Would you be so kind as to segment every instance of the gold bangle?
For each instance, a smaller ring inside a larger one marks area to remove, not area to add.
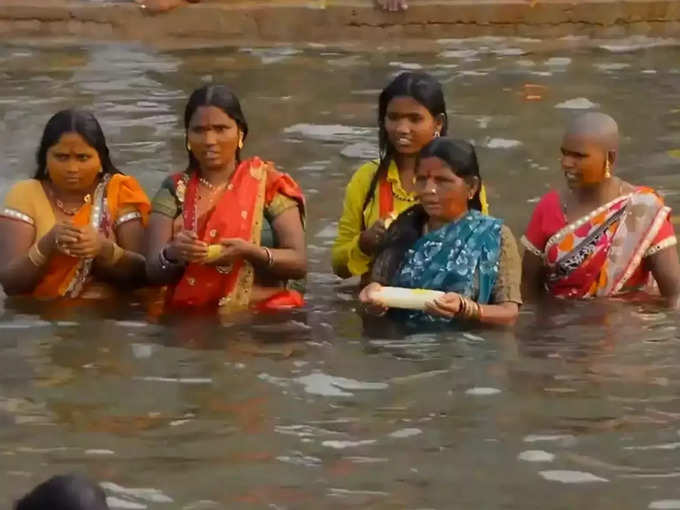
[[[27,255],[31,263],[36,267],[42,267],[47,262],[47,258],[40,250],[38,246],[38,242],[36,242],[30,248]]]
[[[268,247],[263,247],[264,250],[267,256],[267,260],[266,265],[269,268],[273,267],[274,263],[274,259],[273,255],[271,251]]]

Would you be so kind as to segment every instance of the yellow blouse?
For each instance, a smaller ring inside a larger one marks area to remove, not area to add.
[[[341,277],[360,276],[369,271],[373,257],[363,253],[359,247],[359,238],[362,231],[362,214],[365,227],[368,228],[379,219],[380,210],[379,203],[379,185],[375,189],[372,198],[362,212],[362,208],[373,177],[379,166],[379,161],[375,160],[364,164],[355,172],[347,186],[343,206],[343,212],[338,225],[338,234],[332,248],[332,264],[334,273]],[[417,203],[416,195],[405,190],[400,179],[399,171],[396,163],[391,161],[387,174],[387,181],[391,183],[393,198],[394,211],[399,214]],[[488,206],[485,186],[481,185],[480,198],[483,213],[488,215]]]
[[[364,202],[374,175],[378,168],[379,162],[375,160],[364,164],[353,175],[346,189],[342,215],[339,221],[338,234],[332,249],[332,264],[334,273],[344,278],[354,275],[362,275],[368,271],[373,257],[362,252],[359,246],[359,238],[362,230],[362,216],[367,229],[379,219],[379,185],[375,188],[372,200],[368,203],[366,209],[362,211]],[[387,181],[391,183],[393,195],[394,211],[399,214],[414,205],[417,201],[415,194],[407,192],[402,185],[396,163],[392,160],[387,173]]]

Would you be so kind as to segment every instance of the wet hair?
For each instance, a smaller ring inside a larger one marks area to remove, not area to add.
[[[379,249],[371,270],[370,280],[386,285],[391,284],[394,276],[400,268],[406,253],[422,235],[423,226],[428,220],[428,216],[422,205],[418,204],[401,213],[390,226]],[[446,138],[436,138],[421,150],[416,168],[417,174],[421,160],[428,157],[436,157],[440,159],[459,177],[472,184],[474,178],[478,179],[479,188],[473,198],[468,201],[468,208],[482,211],[482,206],[480,196],[482,182],[477,157],[474,147],[466,141]]]
[[[60,111],[52,116],[45,126],[40,144],[36,154],[37,168],[34,178],[40,180],[48,179],[47,168],[47,151],[58,142],[63,134],[70,133],[76,133],[83,137],[87,144],[96,150],[102,165],[103,172],[110,174],[120,173],[111,160],[109,151],[103,131],[94,114],[86,110],[69,109]]]
[[[379,138],[379,150],[380,160],[378,169],[374,175],[369,187],[369,191],[365,198],[362,211],[366,209],[373,197],[376,186],[381,177],[385,175],[394,156],[396,151],[389,139],[385,126],[385,119],[389,103],[396,97],[410,97],[426,108],[434,118],[443,117],[443,124],[439,135],[446,136],[448,128],[448,119],[443,91],[440,83],[430,74],[423,72],[403,72],[393,79],[382,91],[379,97],[378,116]]]
[[[14,510],[108,510],[105,493],[96,483],[81,475],[59,475],[53,477],[37,486],[30,492],[15,503]]]
[[[233,119],[236,123],[243,135],[244,142],[248,133],[248,125],[237,96],[231,89],[224,85],[207,85],[196,90],[192,93],[186,106],[184,115],[185,137],[185,146],[188,145],[188,132],[191,120],[197,109],[201,107],[212,106],[219,108]],[[188,159],[187,172],[198,168],[199,164],[191,152],[187,146]],[[236,163],[240,162],[240,149],[236,148]]]
[[[473,198],[468,201],[468,209],[482,210],[480,195],[482,187],[482,179],[480,174],[477,156],[474,146],[464,140],[445,138],[436,138],[422,149],[419,155],[419,162],[423,159],[430,157],[436,157],[443,161],[451,169],[454,174],[463,179],[471,186],[476,178],[478,185],[477,190]],[[417,173],[419,165],[416,165],[416,173]]]

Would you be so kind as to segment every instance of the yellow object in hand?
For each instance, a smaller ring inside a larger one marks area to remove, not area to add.
[[[222,257],[223,253],[223,246],[219,244],[212,244],[208,246],[208,251],[206,256],[203,260],[203,263],[208,264],[212,263],[218,260]]]

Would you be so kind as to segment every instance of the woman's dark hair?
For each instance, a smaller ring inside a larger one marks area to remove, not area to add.
[[[59,475],[51,478],[36,487],[29,493],[15,503],[15,510],[109,510],[105,494],[99,485],[80,475]]]
[[[372,266],[370,280],[386,285],[390,284],[395,274],[400,268],[406,253],[421,236],[424,224],[428,221],[428,217],[422,205],[418,204],[401,213],[390,227],[382,243]],[[437,138],[421,150],[416,168],[417,173],[421,159],[429,157],[436,157],[440,159],[459,177],[464,179],[471,184],[474,178],[478,179],[478,189],[475,195],[468,202],[468,208],[482,211],[480,193],[482,182],[475,150],[473,146],[466,141],[446,138]]]
[[[36,154],[37,168],[34,178],[42,181],[47,178],[47,153],[50,147],[57,143],[64,133],[76,133],[83,137],[87,144],[97,151],[102,165],[103,172],[110,174],[120,173],[114,165],[111,160],[105,137],[100,125],[95,116],[87,110],[70,109],[60,111],[51,117],[45,126],[39,148]]]
[[[188,145],[188,132],[191,120],[198,107],[213,106],[218,108],[231,117],[237,124],[243,135],[243,142],[246,138],[248,133],[248,125],[245,117],[242,111],[238,98],[233,91],[226,86],[222,85],[208,85],[195,90],[191,95],[185,109],[184,119],[185,133],[185,146]],[[198,168],[198,163],[187,146],[188,159],[188,171]],[[236,161],[240,163],[240,148],[236,149]]]
[[[385,119],[389,103],[396,97],[409,97],[415,100],[428,110],[434,118],[443,117],[443,124],[439,135],[446,136],[448,128],[448,119],[443,91],[440,83],[430,74],[423,72],[403,72],[396,77],[384,88],[379,97],[378,117],[379,135],[379,145],[380,163],[369,187],[369,191],[365,198],[362,211],[366,209],[374,194],[375,189],[380,178],[385,175],[396,151],[389,139],[385,126]]]
[[[480,196],[482,185],[482,179],[479,170],[478,160],[474,146],[464,140],[445,138],[436,138],[422,149],[419,155],[419,162],[425,158],[432,157],[436,157],[444,161],[449,168],[459,177],[465,179],[471,186],[476,177],[478,185],[477,190],[473,198],[468,201],[468,208],[482,211],[482,206]],[[419,164],[415,167],[417,173]]]

